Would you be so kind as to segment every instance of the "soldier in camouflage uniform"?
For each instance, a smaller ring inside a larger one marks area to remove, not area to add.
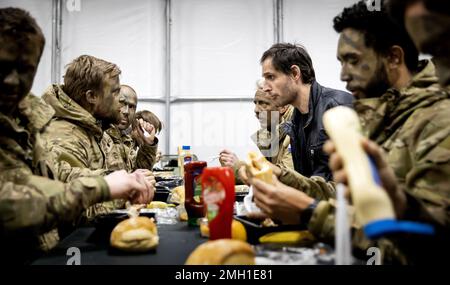
[[[267,160],[277,166],[292,169],[294,168],[292,157],[290,150],[290,138],[284,130],[282,126],[288,121],[292,119],[292,116],[294,109],[293,105],[289,105],[281,107],[276,107],[269,95],[262,90],[262,80],[257,82],[257,91],[255,92],[254,101],[255,107],[254,109],[255,115],[259,120],[261,128],[250,137],[256,144],[263,154],[269,152],[272,147],[272,143],[276,138],[278,145],[278,147],[275,154],[271,156],[265,156]],[[232,167],[235,170],[236,184],[243,184],[244,182],[239,179],[238,171],[242,168],[243,170],[245,162],[239,160],[235,153],[227,149],[225,149],[220,152],[219,160],[222,166]],[[275,111],[279,112],[279,123],[275,126],[275,130],[279,135],[274,139],[271,134],[272,124],[271,112],[275,112]]]
[[[158,140],[155,136],[156,128],[149,123],[135,121],[135,117],[137,102],[137,95],[134,89],[127,85],[121,85],[119,96],[117,98],[120,109],[120,123],[110,126],[102,140],[102,146],[106,156],[106,162],[108,170],[117,170],[124,169],[130,172],[136,169],[147,169],[152,170],[154,164],[156,159],[156,154],[158,146]],[[130,135],[133,126],[136,128],[145,128],[149,136],[143,136],[142,129],[134,133],[140,136],[142,143],[137,150],[136,143]]]
[[[66,168],[62,167],[59,176],[62,181],[69,181],[76,176],[77,168],[88,168],[92,170],[99,170],[106,171],[106,163],[105,154],[101,147],[100,143],[103,136],[103,129],[108,128],[110,124],[119,122],[120,114],[116,98],[120,90],[119,76],[120,70],[116,65],[91,56],[84,55],[77,58],[68,65],[64,80],[64,85],[52,85],[44,91],[42,98],[55,109],[55,115],[42,137],[47,143],[47,150],[53,154],[55,162],[59,165],[69,164],[74,169],[74,174],[69,175],[63,172]]]
[[[433,64],[429,61],[420,63],[417,68],[417,52],[403,30],[398,29],[385,13],[384,9],[380,12],[368,12],[365,2],[359,2],[335,18],[335,29],[341,33],[338,48],[338,56],[342,64],[341,79],[348,82],[347,87],[358,100],[354,104],[359,115],[366,135],[381,145],[387,153],[387,163],[391,166],[397,182],[396,187],[390,187],[389,183],[383,183],[394,204],[398,218],[426,222],[443,226],[448,224],[450,162],[449,142],[450,138],[450,116],[448,112],[450,105],[449,94],[438,86]],[[308,225],[309,230],[317,237],[330,242],[334,239],[335,209],[334,200],[320,202],[307,210],[311,216]],[[417,262],[411,255],[401,251],[393,239],[382,239],[374,243],[364,239],[361,231],[357,231],[354,238],[354,245],[364,250],[373,245],[381,247],[386,262]],[[332,156],[330,160],[336,181],[346,182],[341,173],[336,173],[336,161]],[[360,228],[356,220],[353,227]]]
[[[276,125],[276,132],[278,132],[278,148],[276,154],[273,156],[266,156],[267,160],[277,166],[292,169],[294,169],[291,152],[290,151],[290,138],[284,130],[283,126],[286,122],[291,120],[294,108],[291,104],[278,109],[273,103],[269,95],[259,89],[256,93],[254,101],[255,103],[255,114],[260,121],[261,129],[251,136],[252,140],[256,143],[258,147],[263,153],[269,151],[270,151],[273,139],[271,133],[272,125],[267,123],[271,121],[270,114],[264,115],[263,111],[270,113],[274,111],[279,111],[280,117],[280,123]]]
[[[385,259],[401,257],[400,261],[410,263],[425,262],[423,253],[418,248],[425,248],[428,252],[428,258],[433,250],[432,246],[439,243],[444,229],[449,227],[450,179],[450,116],[448,112],[450,105],[449,94],[437,84],[438,79],[435,75],[434,65],[429,61],[419,63],[418,71],[411,79],[402,81],[411,83],[405,88],[400,88],[390,89],[380,97],[361,99],[355,102],[355,109],[359,114],[361,123],[366,136],[379,145],[387,154],[385,168],[380,169],[383,184],[393,203],[398,218],[428,223],[435,226],[439,234],[431,241],[424,237],[392,237],[389,241],[383,240],[379,241],[383,246],[394,240],[396,247],[389,246],[390,253],[386,252]],[[341,36],[340,46],[344,59],[346,50],[350,50],[351,38],[356,42],[362,37],[349,33],[349,29],[337,29],[342,31]],[[317,211],[316,231],[332,233],[332,226],[328,223],[323,223],[317,220],[323,219],[327,210]],[[357,73],[348,69],[342,75],[347,81],[349,86],[357,85],[356,75],[364,74],[361,70]],[[338,170],[334,172],[337,182],[344,182],[342,172]],[[385,30],[380,29],[378,37],[386,37]],[[392,178],[385,179],[383,173],[392,173]],[[339,164],[334,160],[332,168],[336,169]],[[353,10],[361,12],[364,6],[360,4],[359,8]],[[415,249],[408,248],[415,241]],[[347,18],[351,17],[352,13],[348,11]],[[386,15],[378,21],[385,21]],[[333,207],[329,207],[329,211],[334,212]],[[405,59],[409,53],[405,51]],[[332,214],[326,218],[331,219]],[[341,19],[345,19],[344,13]],[[320,206],[327,208],[325,204]]]
[[[388,3],[388,8],[391,15],[400,25],[405,27],[416,46],[422,53],[433,55],[433,62],[435,63],[438,77],[441,85],[448,90],[450,83],[450,6],[447,1],[433,0],[390,0]]]
[[[132,197],[133,192],[147,191],[147,186],[136,182],[137,175],[131,175],[124,172],[116,172],[105,177],[95,176],[76,179],[66,184],[54,179],[53,166],[46,163],[47,159],[44,144],[40,137],[54,114],[54,110],[39,98],[29,94],[45,42],[44,36],[33,18],[24,10],[13,8],[0,9],[0,59],[2,63],[0,73],[0,249],[2,261],[11,264],[29,262],[43,252],[55,246],[57,239],[57,234],[54,229],[62,222],[71,220],[80,215],[82,211],[92,204],[114,198]]]
[[[108,169],[107,162],[107,157],[101,143],[103,136],[103,131],[111,125],[120,123],[121,118],[118,98],[120,89],[119,75],[121,71],[115,64],[88,55],[84,55],[77,58],[68,65],[64,80],[64,85],[51,85],[44,93],[42,98],[55,109],[55,115],[42,136],[46,143],[46,149],[51,155],[51,161],[57,168],[59,180],[67,182],[79,176],[84,176],[86,172],[103,175],[117,169]],[[90,221],[99,214],[106,213],[116,208],[115,203],[99,203],[87,210],[83,218],[76,223],[82,223]],[[152,178],[151,174],[147,174],[148,178]]]
[[[158,140],[155,136],[154,127],[150,124],[136,121],[134,124],[137,101],[137,95],[133,88],[127,85],[121,85],[120,92],[116,100],[120,108],[120,123],[116,124],[111,124],[109,128],[104,132],[101,142],[101,147],[105,154],[106,162],[106,166],[108,170],[124,170],[131,172],[137,169],[146,169],[151,170],[156,159],[156,155],[158,144]],[[153,134],[146,138],[141,131],[134,133],[141,137],[142,144],[138,149],[135,141],[130,134],[133,127],[135,128],[145,128],[148,133]],[[106,211],[114,209],[125,208],[125,200],[116,200],[111,202],[103,203],[101,205]]]
[[[292,120],[292,116],[294,112],[294,107],[290,104],[282,114],[281,121],[277,128],[279,135],[279,148],[276,157],[266,157],[268,161],[272,163],[273,172],[282,183],[299,190],[316,199],[321,200],[331,198],[335,196],[335,183],[332,181],[326,181],[322,176],[316,176],[306,177],[295,171],[290,148],[290,138],[286,131],[287,125]],[[223,150],[220,158],[222,165],[234,165],[236,171],[235,173],[237,182],[248,184],[248,180],[243,161],[239,161],[236,155],[228,150]],[[267,147],[263,147],[261,143],[266,146],[271,144],[266,142],[271,139],[270,132],[263,128],[253,135],[252,139],[257,142],[257,145],[260,150],[267,150]],[[256,105],[261,101],[265,104],[272,104],[268,110],[277,110],[269,96],[262,91],[262,85],[255,95],[255,112],[258,116],[257,108],[262,109]]]

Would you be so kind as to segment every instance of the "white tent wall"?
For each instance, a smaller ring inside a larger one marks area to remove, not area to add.
[[[344,7],[348,7],[358,0],[316,0],[312,1],[302,0],[284,0],[284,30],[285,34],[284,41],[298,43],[304,45],[312,59],[317,81],[322,85],[338,89],[345,90],[345,84],[340,81],[340,65],[337,59],[336,55],[338,39],[339,35],[333,30],[333,18],[341,12]]]
[[[165,93],[164,86],[164,45],[165,41],[164,32],[164,16],[165,0],[134,0],[130,1],[116,0],[85,0],[81,2],[79,11],[75,10],[70,11],[64,7],[62,16],[63,20],[62,31],[62,57],[61,62],[63,67],[79,55],[88,54],[116,63],[122,69],[121,83],[132,86],[137,92],[140,98],[148,98],[163,97]],[[65,73],[63,68],[61,74]]]
[[[282,23],[278,28],[278,36],[274,31],[275,0],[170,0],[171,32],[166,34],[166,0],[62,0],[61,72],[60,83],[64,72],[64,66],[80,54],[89,54],[117,63],[122,71],[121,82],[135,88],[140,99],[138,110],[146,109],[153,110],[163,122],[169,109],[170,122],[165,122],[165,127],[160,136],[160,146],[164,153],[175,153],[178,145],[189,144],[200,159],[208,160],[225,147],[235,151],[241,156],[254,146],[248,137],[259,127],[254,115],[252,99],[255,89],[255,82],[261,75],[260,56],[278,37],[282,41],[302,43],[312,56],[318,82],[327,86],[344,90],[344,85],[339,79],[339,63],[336,59],[337,36],[332,27],[332,19],[344,8],[357,0],[278,0],[282,5],[281,15]],[[0,6],[18,6],[30,11],[43,30],[47,40],[44,53],[33,88],[34,94],[40,94],[51,81],[52,0],[0,0]],[[170,96],[170,108],[166,110],[165,97]],[[167,135],[170,135],[170,146],[166,149]],[[166,51],[170,56],[170,66],[167,65]],[[170,41],[166,42],[166,35],[170,35]]]
[[[51,56],[52,34],[52,0],[41,0],[37,1],[29,0],[0,0],[0,8],[13,7],[21,8],[27,10],[36,20],[41,29],[44,34],[46,41],[45,46],[34,81],[32,92],[36,95],[40,96],[45,88],[51,83]]]
[[[260,76],[261,72],[258,58],[273,43],[272,8],[272,0],[187,0],[172,0],[172,9],[172,60],[173,64],[172,75],[172,95],[178,97],[231,97],[251,97],[255,88],[255,82]]]
[[[259,57],[273,41],[272,0],[227,0],[177,0],[172,2],[172,65],[171,84],[172,96],[184,98],[253,98],[257,79],[261,76]],[[230,149],[242,156],[255,144],[250,143],[249,134],[258,127],[254,115],[252,102],[243,100],[234,102],[182,103],[173,104],[171,114],[171,143],[170,150],[174,153],[177,145],[191,145],[194,152],[202,159],[208,160],[212,156],[218,155],[219,151],[225,147]]]

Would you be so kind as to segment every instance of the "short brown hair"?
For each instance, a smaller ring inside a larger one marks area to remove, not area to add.
[[[151,124],[155,127],[157,133],[159,133],[162,129],[163,126],[161,121],[160,120],[153,112],[145,110],[144,110],[136,113],[136,119],[142,119],[147,122]]]
[[[117,65],[89,55],[81,55],[66,66],[67,68],[66,73],[64,76],[64,84],[63,89],[66,94],[79,104],[85,100],[84,93],[89,90],[99,91],[103,87],[105,76],[109,76],[110,79],[120,75],[121,71]]]

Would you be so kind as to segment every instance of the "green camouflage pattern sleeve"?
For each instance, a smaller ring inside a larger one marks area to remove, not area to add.
[[[18,230],[23,231],[29,231],[39,233],[43,233],[55,228],[60,222],[70,222],[77,219],[81,213],[91,205],[97,202],[108,200],[110,196],[109,190],[105,180],[101,177],[85,177],[74,180],[69,183],[64,183],[39,176],[29,175],[23,178],[25,181],[21,184],[8,181],[0,184],[0,215],[2,231],[13,232]]]
[[[136,160],[136,166],[135,164],[136,169],[147,169],[151,171],[152,170],[156,160],[156,155],[158,147],[158,140],[155,136],[155,141],[153,145],[145,144],[139,147],[139,150],[137,151]]]
[[[450,107],[450,100],[442,100],[424,111],[413,115],[403,127],[404,137],[393,142],[388,158],[389,162],[393,167],[397,177],[405,177],[405,180],[400,183],[409,196],[409,208],[404,218],[432,223],[440,227],[450,227],[450,117],[449,113]],[[407,161],[398,161],[400,157],[411,158],[410,168]]]
[[[354,214],[354,208],[349,205],[347,214],[350,219],[349,222],[351,226],[351,233],[352,255],[361,260],[365,260],[368,258],[367,254],[367,250],[372,247],[376,247],[380,250],[382,263],[395,264],[407,264],[404,254],[399,250],[391,240],[383,238],[374,241],[366,238],[362,227],[356,222]],[[308,224],[308,229],[319,241],[328,243],[329,244],[334,244],[335,240],[335,223],[336,201],[332,199],[319,202]]]
[[[46,129],[42,137],[44,141],[46,149],[49,155],[49,159],[48,163],[54,167],[58,179],[64,182],[68,182],[79,177],[100,175],[104,175],[108,172],[104,167],[104,155],[98,144],[92,136],[88,136],[81,128],[67,121],[59,120],[53,120]]]
[[[327,182],[326,180],[319,176],[313,176],[309,178],[306,177],[297,172],[293,169],[285,168],[281,168],[281,174],[279,178],[280,182],[299,190],[303,192],[309,196],[318,200],[326,200],[335,197],[335,183],[331,181]]]
[[[125,170],[128,172],[132,172],[134,168],[136,156],[135,151],[131,148],[126,145],[121,139],[120,134],[116,129],[111,128],[104,132],[101,142],[102,149],[105,154],[106,164],[106,168],[111,171],[121,170]]]

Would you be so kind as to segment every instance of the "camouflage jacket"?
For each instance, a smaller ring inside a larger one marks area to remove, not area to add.
[[[156,138],[154,145],[144,145],[141,147],[137,148],[135,143],[131,136],[122,132],[114,126],[112,124],[111,127],[105,131],[101,144],[106,156],[106,163],[108,170],[119,170],[124,169],[130,172],[136,169],[147,169],[152,170],[154,164],[156,159],[156,154],[158,146],[158,142]]]
[[[335,197],[335,184],[332,180],[327,182],[322,176],[312,176],[309,178],[302,175],[296,171],[293,166],[292,156],[288,147],[290,145],[285,142],[288,138],[290,143],[290,137],[285,133],[283,125],[292,118],[294,108],[292,106],[287,113],[286,118],[284,115],[282,122],[278,127],[280,128],[280,138],[284,136],[285,140],[282,145],[280,143],[280,150],[277,157],[277,163],[272,162],[281,168],[281,174],[278,179],[283,183],[296,189],[297,189],[318,200],[323,200]],[[284,158],[279,163],[280,156]],[[284,162],[289,159],[289,164]],[[287,144],[287,147],[284,146]]]
[[[106,166],[108,170],[112,171],[125,169],[127,172],[131,172],[137,169],[147,169],[152,170],[155,161],[158,144],[157,138],[155,138],[155,143],[152,145],[145,145],[139,148],[136,147],[134,140],[130,137],[132,136],[122,133],[116,126],[112,125],[104,133],[101,142],[101,146],[106,156]],[[102,203],[102,206],[107,210],[124,208],[126,200],[121,199],[120,199],[109,202]]]
[[[402,219],[430,223],[440,228],[449,228],[450,192],[450,95],[437,85],[433,64],[429,60],[419,73],[414,76],[411,85],[399,91],[390,88],[381,98],[359,100],[355,102],[354,106],[359,115],[364,134],[383,147],[387,154],[387,158],[396,175],[400,188],[406,192],[408,201],[408,208]],[[315,210],[309,225],[310,230],[319,237],[331,239],[334,232],[334,208],[333,203],[322,201]]]
[[[266,157],[267,160],[281,168],[292,169],[293,171],[294,167],[292,157],[290,149],[290,138],[281,126],[291,119],[293,113],[294,107],[290,105],[286,112],[283,115],[280,123],[276,129],[278,132],[278,150],[275,156],[271,157]],[[264,129],[260,129],[250,137],[252,140],[263,153],[269,149],[271,145],[273,139],[269,131]],[[241,166],[245,165],[246,161],[240,160],[242,161],[238,161],[234,167],[235,179],[235,184],[240,185],[244,184],[239,177],[238,172]]]
[[[69,181],[79,176],[85,176],[92,172],[95,175],[106,173],[106,166],[105,155],[101,147],[100,142],[102,138],[103,132],[98,122],[93,116],[64,93],[60,86],[56,85],[51,85],[44,93],[42,97],[55,110],[55,114],[42,136],[47,146],[47,150],[51,155],[52,162],[57,166],[58,174],[58,178],[62,181]]]
[[[54,113],[53,109],[36,96],[28,95],[19,105],[18,115],[13,118],[0,113],[0,252],[8,261],[21,263],[29,261],[40,253],[54,247],[58,239],[55,228],[60,223],[74,219],[85,209],[94,203],[109,199],[110,195],[108,187],[104,179],[100,177],[90,177],[80,178],[66,184],[45,177],[53,177],[52,165],[46,163],[45,143],[41,140],[41,135]]]
[[[290,139],[282,126],[287,121],[291,120],[294,108],[293,106],[289,105],[288,109],[283,115],[280,123],[276,128],[278,135],[276,143],[278,143],[278,147],[277,151],[275,155],[270,157],[266,157],[270,162],[280,167],[284,167],[294,169],[292,157],[290,150]],[[271,145],[273,139],[270,132],[266,129],[261,129],[251,136],[251,137],[261,151],[264,153],[264,151],[268,151]]]
[[[98,175],[104,175],[109,172],[106,166],[106,157],[101,145],[101,140],[103,135],[103,131],[99,123],[91,114],[65,94],[61,87],[57,85],[51,85],[44,93],[42,97],[55,110],[55,114],[42,136],[43,139],[46,143],[46,149],[50,155],[50,162],[54,165],[57,170],[57,175],[58,179],[64,182],[68,182],[78,177]],[[88,209],[85,214],[85,218],[89,221],[99,214],[108,212],[115,208],[112,203],[108,202],[106,203],[96,204]],[[77,223],[83,223],[80,219]]]

